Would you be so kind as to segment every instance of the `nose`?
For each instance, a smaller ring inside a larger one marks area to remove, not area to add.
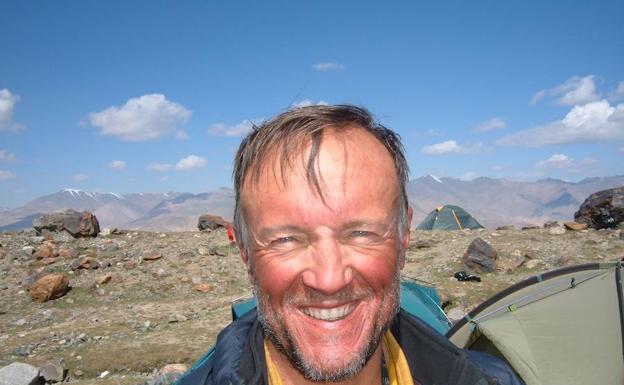
[[[325,294],[332,294],[337,292],[344,288],[352,282],[353,278],[353,273],[352,268],[348,262],[343,248],[339,243],[332,239],[320,241],[313,247],[309,256],[312,260],[309,266],[302,274],[303,284]]]

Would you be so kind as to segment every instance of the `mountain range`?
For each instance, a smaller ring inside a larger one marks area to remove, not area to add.
[[[624,175],[605,177],[586,178],[578,182],[570,182],[554,179],[545,179],[532,182],[522,182],[482,177],[467,181],[449,177],[438,178],[430,174],[410,181],[407,186],[408,199],[414,211],[412,226],[416,226],[427,214],[440,205],[451,204],[461,206],[469,212],[483,225],[488,228],[511,224],[518,225],[541,224],[549,220],[572,220],[575,212],[586,197],[593,192],[624,185]],[[223,187],[213,192],[196,194],[175,192],[161,193],[134,193],[128,194],[89,192],[73,189],[66,189],[37,198],[20,207],[0,212],[0,231],[13,231],[32,227],[33,219],[43,214],[65,208],[90,211],[96,215],[102,227],[160,231],[179,231],[196,229],[198,216],[204,214],[219,215],[231,221],[233,213],[235,193],[232,189]]]

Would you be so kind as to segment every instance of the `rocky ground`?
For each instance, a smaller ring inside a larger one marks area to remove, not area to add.
[[[101,233],[97,238],[48,240],[32,232],[0,233],[0,368],[17,361],[37,366],[62,358],[68,371],[66,381],[79,385],[95,384],[136,385],[153,379],[164,365],[175,363],[192,364],[212,345],[218,332],[231,320],[230,303],[240,297],[250,295],[251,289],[235,246],[230,245],[224,229],[210,232],[158,233],[134,232]],[[440,232],[414,231],[403,274],[436,285],[445,304],[445,310],[454,317],[460,316],[499,290],[537,273],[572,264],[615,260],[624,256],[624,237],[622,230],[590,230],[573,231],[557,226],[551,228],[517,229]],[[481,278],[481,282],[459,282],[453,274],[466,269],[461,259],[470,244],[478,236],[497,251],[496,270],[488,273],[471,271]],[[68,272],[71,290],[60,298],[40,303],[32,300],[28,289],[42,272]]]

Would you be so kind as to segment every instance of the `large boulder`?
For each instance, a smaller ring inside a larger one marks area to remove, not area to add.
[[[0,385],[34,385],[40,383],[39,369],[25,363],[17,362],[10,363],[10,365],[0,368]]]
[[[463,263],[470,269],[474,269],[483,272],[492,272],[496,267],[496,263],[497,253],[495,249],[485,241],[482,239],[477,237],[472,241],[462,258]]]
[[[64,232],[68,233],[75,238],[88,237],[96,237],[100,230],[97,218],[91,213],[85,211],[81,212],[71,209],[65,209],[50,214],[46,214],[33,220],[33,228],[40,234],[45,235]]]
[[[211,230],[215,230],[219,228],[227,228],[230,223],[221,217],[213,215],[206,214],[200,216],[198,220],[198,228],[200,231]]]
[[[610,189],[597,192],[590,195],[581,205],[579,209],[574,215],[575,222],[584,223],[591,227],[596,229],[609,228],[615,228],[620,222],[624,221],[624,186]]]

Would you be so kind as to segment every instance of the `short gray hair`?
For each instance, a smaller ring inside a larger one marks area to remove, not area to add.
[[[309,185],[323,200],[324,196],[317,169],[317,161],[324,130],[330,128],[340,133],[352,128],[361,129],[373,135],[386,148],[393,159],[399,188],[398,226],[400,235],[408,225],[406,185],[408,181],[409,170],[399,135],[377,122],[367,109],[351,105],[317,105],[292,109],[256,126],[252,130],[242,141],[237,152],[234,164],[233,176],[236,195],[234,217],[234,229],[239,246],[247,251],[249,236],[242,208],[241,193],[245,179],[250,174],[252,182],[257,182],[263,167],[267,161],[277,154],[282,177],[286,174],[285,170],[292,168],[293,156],[301,154],[309,143],[311,150],[305,165],[306,177]]]

